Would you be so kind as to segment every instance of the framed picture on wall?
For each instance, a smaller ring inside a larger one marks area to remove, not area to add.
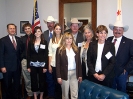
[[[23,33],[21,34],[25,33],[23,29],[23,25],[27,23],[29,23],[29,21],[20,21],[20,33]]]

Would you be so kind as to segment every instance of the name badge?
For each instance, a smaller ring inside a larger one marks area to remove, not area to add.
[[[113,55],[112,56],[111,52],[109,52],[105,55],[107,59],[110,59]]]
[[[82,43],[78,43],[78,47],[81,47],[82,45]]]
[[[45,45],[41,44],[40,47],[41,49],[45,49]]]

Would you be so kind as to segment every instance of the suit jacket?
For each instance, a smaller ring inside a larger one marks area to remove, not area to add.
[[[45,64],[44,68],[46,68],[47,70],[48,64],[48,47],[47,42],[45,39],[44,42],[41,41],[39,46],[38,53],[36,51],[34,45],[32,41],[29,42],[28,46],[27,59],[27,68],[30,68],[30,62],[32,61],[33,62],[37,62],[37,61],[41,62],[45,62]],[[42,48],[41,45],[46,46]]]
[[[56,72],[57,78],[62,78],[60,79],[67,80],[68,78],[68,61],[66,53],[66,50],[63,50],[61,55],[61,53],[59,53],[59,48],[57,48],[56,55]],[[80,53],[76,53],[75,51],[76,56],[75,54],[76,69],[76,74],[78,80],[78,77],[82,77],[82,70],[80,58]]]
[[[101,73],[105,75],[107,78],[108,76],[112,71],[114,67],[115,59],[115,49],[113,44],[109,42],[105,41],[105,42],[101,58],[101,65],[102,69]],[[90,43],[89,48],[87,54],[87,64],[89,69],[88,76],[89,74],[92,75],[96,73],[95,68],[97,57],[98,45],[98,41],[94,41]],[[112,55],[108,60],[105,55],[108,53],[109,51]]]
[[[28,50],[27,46],[28,48],[27,43],[28,35],[25,35],[21,37],[22,45],[23,52],[21,56],[22,59],[27,59],[27,48]],[[31,41],[33,37],[33,34],[31,34],[29,35],[30,39]]]
[[[48,30],[44,31],[43,35],[44,33],[44,38],[47,42],[49,45],[49,40],[50,42],[49,37],[49,30]]]
[[[76,40],[76,44],[78,47],[78,43],[82,43],[84,41],[83,34],[83,32],[82,34],[79,30],[77,36]]]
[[[131,72],[129,71],[133,70],[133,40],[130,39],[125,37],[126,36],[122,36],[122,38],[117,52],[116,57],[115,69],[115,73],[118,77],[122,72],[123,74],[124,68],[127,72]],[[108,40],[110,42],[112,42],[113,36],[111,37],[109,37]]]
[[[20,60],[21,62],[21,57],[20,57],[22,52],[22,48],[21,47],[22,43],[19,37],[15,36],[16,41],[17,45],[16,51],[13,45],[11,40],[10,39],[8,34],[7,36],[6,36],[2,38],[1,37],[0,44],[0,68],[1,68],[5,67],[7,71],[16,71],[17,69],[21,69],[21,65]]]
[[[78,31],[77,38],[76,37],[76,42],[75,42],[78,47],[78,43],[82,43],[84,41],[83,34],[81,31]],[[71,33],[72,32],[71,29],[67,29],[69,30],[64,31],[64,34],[66,32],[70,32]]]

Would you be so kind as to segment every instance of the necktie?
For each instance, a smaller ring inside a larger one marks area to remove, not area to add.
[[[13,36],[12,37],[12,42],[15,49],[16,51],[16,43]]]
[[[50,32],[49,41],[52,37],[54,35]]]
[[[114,45],[115,45],[115,44],[117,40],[118,39],[114,39],[114,43],[113,41]]]
[[[26,47],[28,50],[28,44],[30,40],[30,37],[28,35],[26,43]]]

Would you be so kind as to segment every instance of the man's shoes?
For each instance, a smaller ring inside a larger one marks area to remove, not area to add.
[[[48,96],[43,99],[56,99],[54,97]]]
[[[31,96],[29,96],[25,99],[32,99]]]
[[[54,97],[50,97],[47,99],[56,99]]]

